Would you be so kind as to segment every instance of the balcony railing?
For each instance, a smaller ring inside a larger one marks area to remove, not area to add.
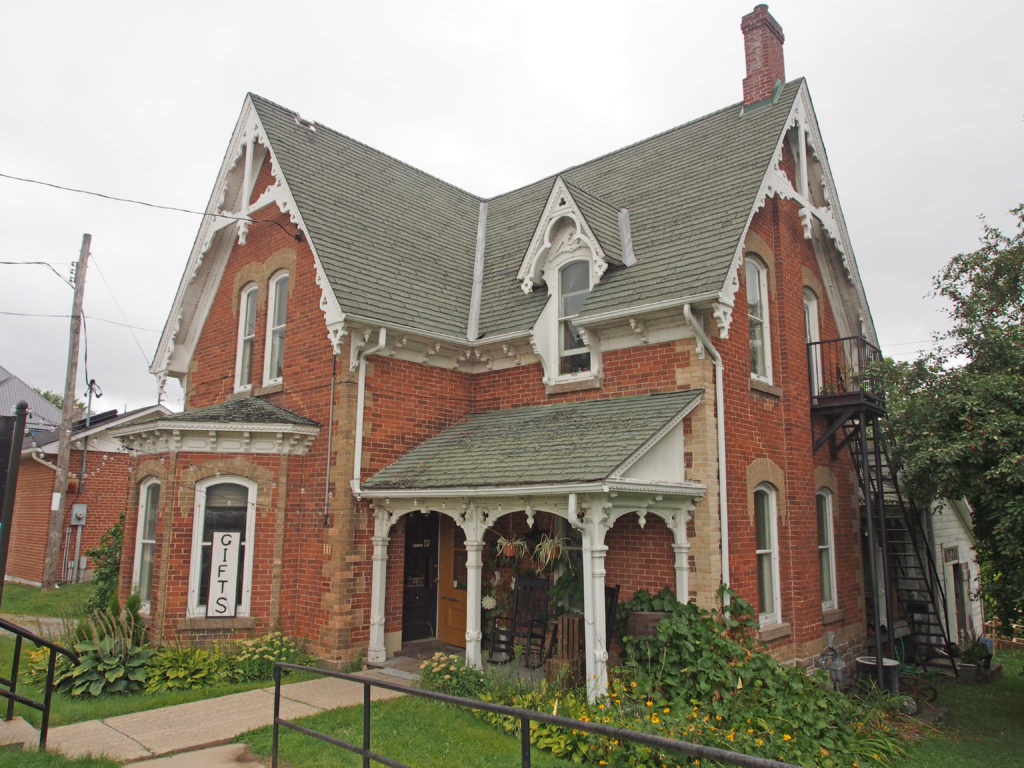
[[[812,405],[825,406],[857,401],[873,403],[879,406],[883,406],[883,392],[878,374],[870,364],[880,361],[882,357],[880,350],[862,337],[847,337],[807,343],[809,383]]]

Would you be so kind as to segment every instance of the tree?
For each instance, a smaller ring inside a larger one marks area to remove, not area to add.
[[[1024,610],[1024,323],[1024,205],[1014,208],[1017,232],[1010,237],[986,223],[979,250],[955,256],[933,280],[935,294],[948,300],[952,329],[943,336],[945,351],[927,355],[911,363],[888,363],[889,412],[896,436],[896,458],[904,484],[915,499],[922,501],[965,497],[971,506],[984,594],[1005,624]]]
[[[42,390],[36,389],[35,391],[52,404],[59,409],[63,409],[63,394],[58,393],[48,390]],[[85,404],[76,398],[74,402],[75,412],[84,412],[86,407]]]

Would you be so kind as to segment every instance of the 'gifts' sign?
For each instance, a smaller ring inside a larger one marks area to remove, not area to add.
[[[240,532],[214,532],[212,542],[211,570],[206,614],[208,618],[221,617],[234,617],[236,611],[240,540]]]

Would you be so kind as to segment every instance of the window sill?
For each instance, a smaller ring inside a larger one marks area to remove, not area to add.
[[[766,643],[786,637],[791,634],[791,625],[788,623],[778,623],[762,627],[758,633],[758,639],[762,642]]]
[[[244,389],[236,390],[226,397],[226,400],[236,400],[249,398],[255,396],[252,387]]]
[[[545,382],[545,390],[547,395],[559,394],[563,393],[594,389],[600,389],[603,383],[603,377],[599,374],[595,374],[571,379],[556,379],[553,381]]]
[[[756,392],[778,398],[781,398],[782,394],[782,388],[766,382],[752,378],[750,380],[750,390]]]
[[[214,619],[202,617],[193,617],[180,620],[177,625],[178,631],[229,630],[244,630],[253,629],[256,625],[256,620],[252,617],[241,617]]]
[[[842,609],[836,608],[832,609],[825,609],[822,613],[822,624],[825,625],[841,622],[845,619],[845,613]]]
[[[255,392],[255,396],[262,396],[282,392],[284,389],[283,380],[280,380],[262,387]]]

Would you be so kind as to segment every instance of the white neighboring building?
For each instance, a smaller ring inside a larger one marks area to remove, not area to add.
[[[954,501],[946,500],[932,504],[932,537],[933,555],[941,576],[943,590],[946,597],[946,617],[951,639],[962,646],[972,638],[984,633],[984,617],[982,600],[980,596],[980,573],[976,555],[970,507],[966,500]]]

